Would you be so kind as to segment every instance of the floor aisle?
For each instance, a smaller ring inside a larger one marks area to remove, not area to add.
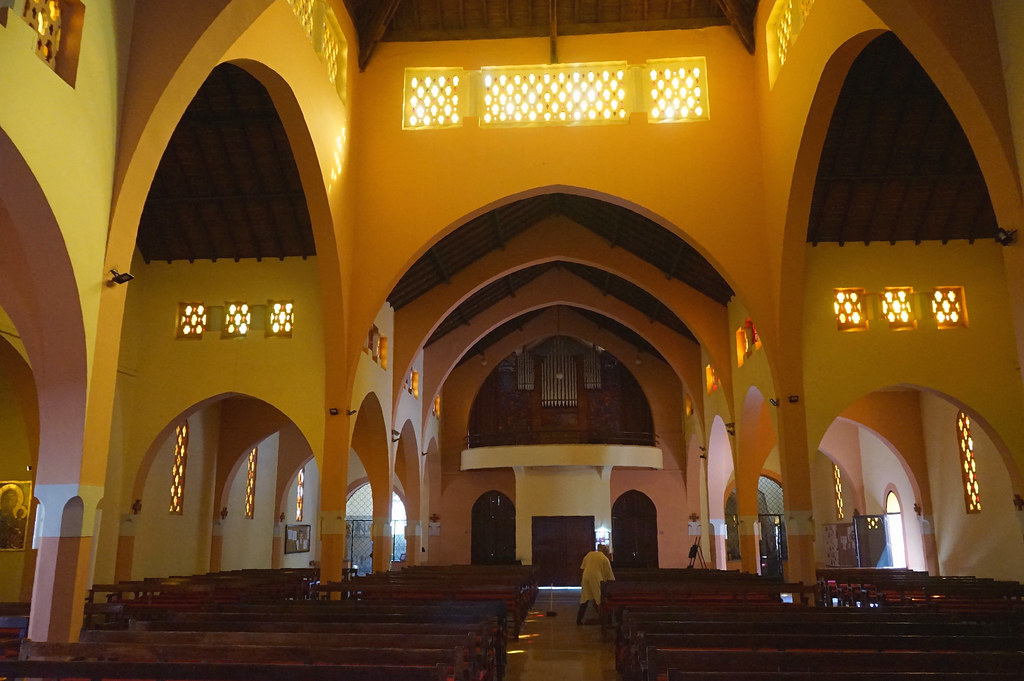
[[[542,589],[526,621],[518,641],[509,641],[506,681],[618,681],[619,677],[614,668],[614,660],[611,642],[602,642],[593,607],[589,611],[588,618],[593,624],[575,625],[575,618],[578,607],[579,589],[550,591]],[[551,617],[545,614],[550,608],[558,615]]]

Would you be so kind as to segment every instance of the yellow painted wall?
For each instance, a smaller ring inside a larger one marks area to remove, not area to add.
[[[1002,259],[1002,247],[992,242],[975,243],[951,242],[947,245],[935,244],[860,244],[807,246],[807,280],[803,350],[809,449],[815,449],[830,422],[846,407],[873,390],[900,384],[916,385],[939,391],[965,403],[988,421],[1014,455],[1018,469],[1024,461],[1024,423],[1019,416],[1024,408]],[[920,301],[918,329],[911,331],[890,331],[878,315],[878,296],[869,296],[869,330],[862,332],[837,332],[831,299],[835,287],[861,286],[876,294],[885,286],[910,286],[926,295],[933,286],[963,285],[970,327],[938,331],[927,300]]]
[[[128,497],[146,453],[157,433],[180,414],[201,401],[231,392],[254,396],[276,407],[297,425],[319,459],[323,441],[324,418],[324,356],[316,259],[294,259],[261,261],[135,264],[136,279],[130,285],[119,366],[135,399],[124,403],[126,429],[124,470],[121,503],[124,509],[132,502]],[[175,323],[178,302],[203,301],[208,307],[239,299],[254,305],[265,305],[269,299],[295,301],[295,327],[291,338],[265,338],[263,329],[254,328],[246,338],[222,339],[219,332],[209,332],[200,340],[176,340]]]
[[[5,366],[5,361],[20,361],[16,353],[7,343],[4,337],[0,337],[0,344],[5,345],[0,350],[0,481],[30,481],[34,479],[29,435],[22,411],[22,399],[11,379],[10,371],[11,367]],[[0,551],[0,601],[21,601],[23,570],[27,554],[32,552],[32,524],[26,527],[26,551]]]
[[[594,516],[594,527],[611,528],[610,469],[577,466],[560,469],[546,467],[516,468],[516,544],[517,558],[521,558],[524,564],[532,563],[532,517],[537,516]],[[566,490],[572,490],[572,494],[566,494]]]
[[[201,574],[209,570],[211,538],[214,515],[214,495],[213,484],[219,432],[220,411],[217,405],[212,405],[191,416],[188,420],[190,429],[183,512],[180,516],[169,514],[169,509],[174,443],[173,435],[161,444],[146,481],[141,513],[130,517],[135,526],[135,536],[132,579],[176,575]]]
[[[247,482],[247,463],[244,459],[230,483],[227,506],[229,516],[220,522],[223,541],[221,570],[235,570],[249,568],[271,568],[271,561],[274,526],[277,521],[277,504],[274,498],[276,489],[279,435],[275,433],[257,445],[257,460],[254,517],[250,519],[245,516],[245,497]]]
[[[1016,518],[1021,513],[1015,510],[1012,501],[1013,492],[1002,460],[983,428],[972,427],[982,503],[982,511],[976,514],[966,514],[959,464],[956,424],[957,407],[933,395],[923,394],[921,403],[928,463],[940,572],[944,575],[972,575],[1002,579],[1019,580],[1024,572],[1024,544],[1020,541],[1021,527]]]

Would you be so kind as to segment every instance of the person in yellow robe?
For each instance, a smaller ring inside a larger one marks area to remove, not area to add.
[[[611,581],[615,579],[609,558],[607,545],[601,544],[597,549],[586,554],[581,565],[583,572],[581,584],[581,590],[580,605],[576,620],[577,625],[583,624],[583,620],[590,602],[594,601],[596,610],[601,602],[601,583],[605,581]]]

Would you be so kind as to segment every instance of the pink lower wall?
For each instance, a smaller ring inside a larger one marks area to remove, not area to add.
[[[643,492],[653,501],[657,510],[659,566],[663,568],[684,567],[688,564],[688,549],[693,540],[688,534],[688,509],[685,483],[679,470],[658,471],[627,469],[614,469],[611,478],[611,502],[613,506],[616,499],[625,492],[633,489]]]

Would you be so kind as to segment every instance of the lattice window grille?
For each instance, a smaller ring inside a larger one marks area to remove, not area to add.
[[[176,328],[176,337],[180,339],[201,339],[207,324],[207,310],[203,302],[184,302],[178,304],[178,308]]]
[[[300,468],[297,474],[296,487],[296,496],[295,519],[296,522],[300,522],[303,520],[304,502],[304,480],[305,476],[304,472],[304,468]]]
[[[23,18],[27,24],[31,26],[36,33],[36,42],[35,51],[38,57],[52,69],[56,70],[57,57],[60,52],[61,46],[63,11],[59,0],[26,0],[23,14]]]
[[[307,37],[312,44],[315,40],[314,30],[316,25],[316,18],[317,12],[321,7],[322,3],[312,0],[288,0],[295,16]]]
[[[562,337],[555,337],[552,346],[552,352],[543,360],[541,373],[542,383],[541,388],[542,392],[541,401],[542,407],[576,407],[577,401],[576,368],[575,357],[566,353]]]
[[[403,129],[428,129],[460,126],[467,116],[476,117],[481,127],[490,128],[626,123],[634,111],[646,111],[648,121],[658,123],[708,120],[710,113],[708,98],[706,61],[704,57],[647,60],[644,64],[631,66],[623,62],[599,62],[564,65],[486,67],[477,72],[458,68],[410,68],[405,71],[403,106]]]
[[[268,313],[267,336],[280,337],[291,337],[294,324],[294,304],[290,301],[268,301],[267,307]]]
[[[531,391],[535,389],[535,364],[533,355],[524,351],[516,356],[517,382],[517,389],[524,391]]]
[[[946,329],[967,327],[967,319],[964,290],[960,285],[952,287],[935,287],[932,296],[932,309],[939,329]]]
[[[247,473],[245,495],[245,517],[248,519],[254,519],[255,503],[255,497],[257,466],[257,448],[253,448],[250,452],[247,459]]]
[[[251,327],[251,312],[247,303],[236,301],[235,302],[225,302],[225,315],[224,326],[222,330],[222,335],[229,338],[234,337],[245,337]]]
[[[584,354],[583,358],[584,370],[584,385],[585,389],[594,390],[600,390],[602,386],[601,356],[597,350],[593,349]]]
[[[481,69],[483,97],[479,122],[482,127],[498,127],[532,125],[605,123],[615,121],[627,122],[631,107],[627,96],[625,63],[611,62],[571,66],[507,67]]]
[[[765,476],[760,476],[758,483],[758,505],[760,514],[765,514],[784,515],[784,496],[782,486],[774,480]]]
[[[186,420],[182,425],[176,427],[171,476],[170,502],[169,513],[177,515],[183,515],[183,498],[185,485],[187,461],[189,428]]]
[[[833,307],[838,331],[850,331],[867,330],[868,322],[864,307],[865,290],[861,288],[835,288],[833,298]]]
[[[838,520],[844,519],[843,489],[841,476],[841,472],[837,464],[833,464],[834,480],[835,503],[836,511],[836,516]]]
[[[646,65],[647,86],[645,90],[649,118],[659,123],[704,120],[708,119],[706,71],[704,58],[694,58],[683,60],[668,60],[648,61]]]
[[[913,311],[911,303],[913,292],[913,287],[885,287],[882,294],[882,314],[888,322],[891,330],[908,330],[916,328],[917,324]]]
[[[373,516],[373,504],[372,491],[368,482],[353,490],[346,503],[346,521],[359,520],[372,520]]]
[[[958,442],[966,508],[967,513],[979,513],[981,509],[980,489],[977,474],[977,464],[974,453],[973,438],[971,434],[971,420],[965,413],[959,412],[957,418],[957,428]]]

